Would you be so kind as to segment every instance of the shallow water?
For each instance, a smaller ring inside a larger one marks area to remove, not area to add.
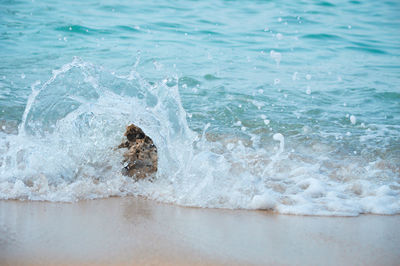
[[[389,214],[400,213],[400,86],[400,6],[399,2],[319,1],[216,1],[142,2],[120,1],[103,4],[93,1],[62,3],[39,1],[1,1],[0,8],[0,198],[59,201],[71,201],[112,196],[139,195],[162,201],[191,206],[227,208],[270,209],[283,213],[321,215],[356,215],[362,213]],[[159,171],[154,181],[134,182],[120,174],[122,151],[114,149],[120,142],[126,125],[132,122],[140,126],[155,141],[159,151]]]

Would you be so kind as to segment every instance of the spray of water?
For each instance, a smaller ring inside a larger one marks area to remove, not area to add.
[[[297,152],[285,151],[283,134],[277,133],[272,137],[280,144],[263,145],[257,135],[251,135],[252,143],[234,136],[218,136],[211,141],[207,136],[208,123],[202,132],[196,133],[189,128],[178,90],[179,77],[173,77],[171,82],[165,79],[150,83],[136,71],[137,62],[130,73],[123,75],[109,73],[77,58],[71,62],[54,71],[49,81],[34,83],[17,134],[0,133],[0,199],[18,199],[60,201],[72,201],[115,196],[138,195],[161,201],[190,206],[224,208],[269,209],[282,213],[330,215],[356,215],[360,213],[378,213],[391,214],[400,212],[399,186],[396,182],[396,173],[388,171],[388,167],[379,168],[379,162],[367,166],[350,158],[345,158],[341,161],[334,161],[326,154],[330,147],[316,144],[311,147],[299,148]],[[143,180],[137,182],[121,174],[122,151],[114,148],[120,143],[126,125],[131,123],[140,126],[153,140],[158,148],[159,160],[159,169],[153,181]],[[384,170],[386,174],[386,180],[376,179]]]

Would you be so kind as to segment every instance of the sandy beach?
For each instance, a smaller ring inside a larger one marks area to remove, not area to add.
[[[199,264],[230,265],[234,264],[277,265],[395,265],[400,261],[398,249],[400,245],[400,216],[386,216],[364,215],[357,217],[331,217],[289,216],[257,211],[188,208],[164,204],[142,199],[130,197],[83,201],[75,203],[56,203],[42,202],[0,201],[0,265],[79,264],[150,264],[154,265]]]

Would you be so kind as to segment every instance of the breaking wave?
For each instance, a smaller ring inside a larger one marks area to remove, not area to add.
[[[0,199],[39,200],[69,202],[114,196],[143,196],[155,200],[187,206],[214,208],[266,209],[288,214],[319,215],[357,215],[361,213],[388,214],[400,213],[400,165],[394,151],[387,150],[379,156],[370,155],[377,150],[368,150],[364,153],[351,155],[338,151],[335,143],[324,143],[317,140],[293,140],[297,149],[285,148],[286,132],[276,133],[267,140],[260,134],[248,132],[245,138],[238,134],[213,134],[208,132],[209,124],[205,123],[203,130],[196,133],[188,126],[187,117],[180,98],[178,77],[171,77],[149,82],[137,72],[135,66],[131,72],[124,75],[106,71],[76,57],[72,62],[55,71],[48,81],[34,83],[20,124],[11,129],[12,125],[3,122],[0,133]],[[138,125],[152,138],[158,148],[159,169],[153,181],[141,180],[137,182],[121,174],[122,151],[116,148],[121,141],[125,128],[130,122]]]

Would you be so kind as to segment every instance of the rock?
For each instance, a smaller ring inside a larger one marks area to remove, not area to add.
[[[140,128],[132,124],[128,126],[124,135],[127,140],[124,140],[117,148],[125,148],[129,149],[124,154],[123,164],[126,165],[122,171],[123,174],[129,176],[133,177],[137,179],[143,179],[157,171],[157,149],[153,142],[151,138],[146,135]]]

